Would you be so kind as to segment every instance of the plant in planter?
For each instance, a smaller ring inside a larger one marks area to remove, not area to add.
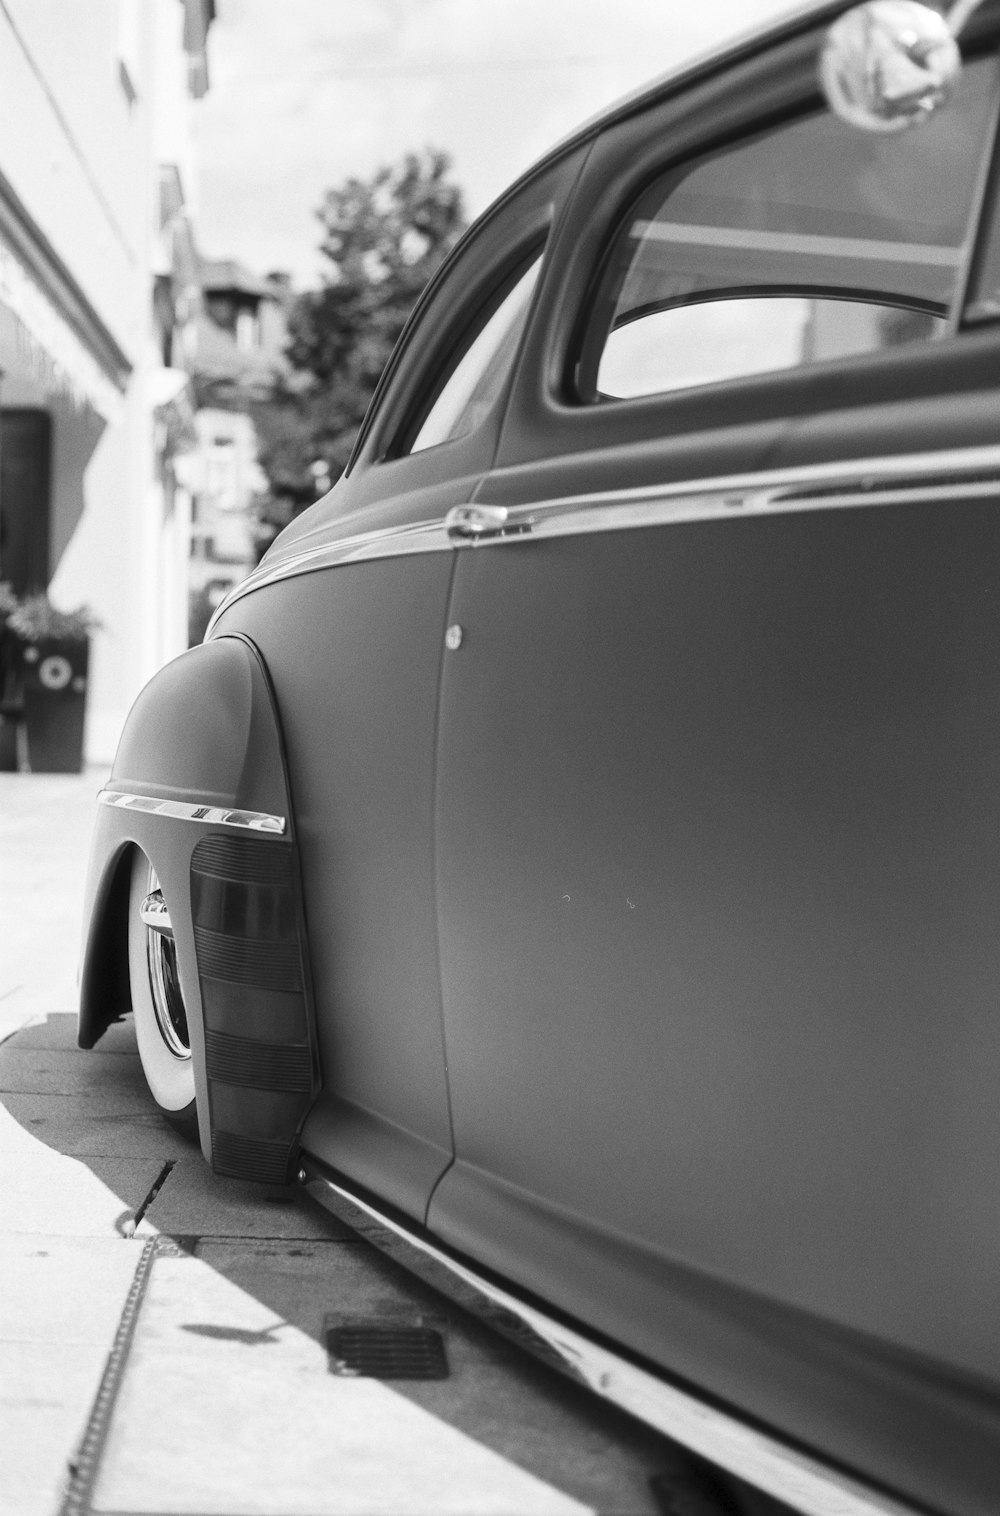
[[[7,629],[18,640],[19,668],[27,763],[30,772],[80,772],[83,765],[83,739],[90,636],[100,623],[85,605],[67,612],[57,609],[43,592],[24,597],[7,616]]]

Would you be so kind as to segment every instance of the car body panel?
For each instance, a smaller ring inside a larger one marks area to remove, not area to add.
[[[444,668],[438,794],[438,853],[443,995],[457,1162],[434,1193],[430,1227],[472,1257],[503,1239],[502,1273],[680,1375],[809,1440],[818,1395],[803,1395],[797,1312],[838,1361],[827,1396],[843,1395],[843,1329],[873,1343],[871,1363],[852,1355],[859,1378],[873,1370],[882,1343],[974,1381],[1000,1372],[1000,1341],[987,1328],[998,1244],[993,1190],[1000,1121],[991,1093],[1000,1049],[995,1013],[1000,879],[992,839],[997,825],[1000,625],[993,587],[1000,489],[991,500],[746,515],[619,533],[486,545],[460,555],[450,614],[466,633]],[[774,1317],[792,1340],[783,1367],[776,1332],[759,1332],[767,1372],[735,1353],[715,1379],[711,1339],[731,1340],[734,1318]],[[868,1422],[856,1395],[840,1457],[866,1462],[853,1440]],[[682,1323],[697,1300],[698,1332]]]
[[[240,625],[260,644],[278,693],[278,709],[288,751],[303,877],[324,1082],[324,1091],[308,1122],[319,1151],[335,1154],[338,1165],[362,1183],[389,1173],[392,1203],[422,1219],[432,1185],[452,1157],[442,1035],[434,901],[432,832],[436,699],[452,561],[443,551],[303,574],[249,596],[236,607]]]
[[[128,1004],[126,910],[133,853],[138,848],[148,859],[169,906],[188,1023],[202,1150],[220,1172],[281,1182],[289,1177],[300,1128],[319,1083],[299,887],[297,850],[281,741],[269,681],[256,649],[242,636],[229,636],[189,651],[159,671],[132,708],[98,812],[88,876],[81,982],[79,1044],[90,1047]]]
[[[143,690],[133,708],[118,749],[107,788],[110,792],[224,808],[245,808],[284,817],[289,839],[292,829],[282,753],[266,674],[252,649],[241,638],[228,638],[193,650],[168,664]],[[131,841],[143,846],[151,837],[188,838],[187,857],[204,834],[202,822],[182,819],[166,827],[152,810],[102,806],[97,812],[84,914],[89,929],[82,958],[80,1046],[92,1046],[113,1016],[105,977],[109,959],[96,949],[95,927],[101,922],[123,849]],[[166,872],[169,859],[154,847]]]

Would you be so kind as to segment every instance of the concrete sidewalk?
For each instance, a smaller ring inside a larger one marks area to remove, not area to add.
[[[576,1516],[583,1512],[655,1513],[660,1508],[649,1481],[686,1468],[669,1444],[609,1412],[446,1306],[300,1195],[221,1180],[162,1122],[145,1089],[129,1021],[111,1028],[92,1053],[75,1048],[76,967],[86,860],[101,772],[80,776],[0,775],[0,1437],[1,1516],[83,1516],[89,1512],[200,1516],[432,1516]],[[435,1321],[446,1336],[449,1379],[413,1384],[336,1376],[323,1346],[323,1323],[331,1314],[341,1320]]]
[[[40,775],[0,773],[0,989],[0,1038],[55,1006],[75,1012],[77,963],[84,884],[97,794],[106,777],[106,771],[93,768],[81,775]]]
[[[67,1482],[67,1469],[87,1420],[144,1243],[121,1237],[122,1199],[87,1168],[36,1138],[10,1108],[32,1092],[18,1076],[50,1014],[69,1024],[75,1010],[75,981],[86,858],[95,796],[104,775],[38,776],[0,773],[0,967],[0,1103],[0,1185],[4,1194],[0,1243],[0,1350],[4,1364],[0,1393],[0,1495],[4,1512],[44,1516],[59,1509]]]

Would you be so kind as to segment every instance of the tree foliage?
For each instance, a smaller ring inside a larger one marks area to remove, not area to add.
[[[269,401],[255,408],[261,459],[280,513],[288,517],[315,499],[343,471],[376,383],[415,300],[465,226],[461,191],[450,179],[450,160],[445,153],[430,149],[406,155],[399,164],[382,167],[368,179],[352,177],[340,187],[329,190],[317,214],[324,230],[320,247],[326,263],[321,287],[299,295],[290,312],[287,354],[294,372]]]

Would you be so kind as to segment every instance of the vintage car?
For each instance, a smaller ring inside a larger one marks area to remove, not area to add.
[[[1000,3],[962,4],[948,17],[908,0],[819,5],[635,95],[554,149],[473,226],[424,293],[385,372],[344,478],[291,525],[217,613],[204,642],[161,670],[136,702],[97,812],[82,977],[81,1046],[131,1007],[151,1096],[170,1119],[194,1127],[217,1173],[275,1183],[298,1180],[603,1393],[800,1512],[996,1514],[1000,1507],[1000,163]]]

